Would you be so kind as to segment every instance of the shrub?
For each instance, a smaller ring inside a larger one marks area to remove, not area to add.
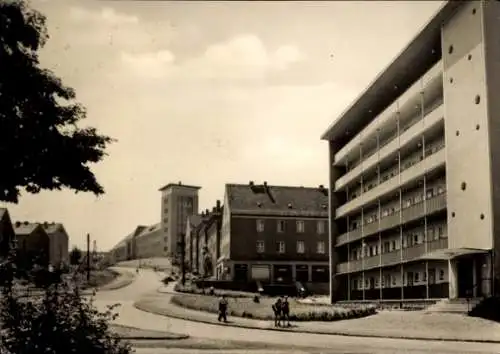
[[[227,290],[208,288],[205,289],[196,287],[193,283],[188,283],[184,285],[177,283],[174,288],[175,291],[178,292],[196,295],[203,295],[215,297],[219,297],[223,295],[229,298],[253,298],[254,294],[242,292]]]
[[[127,354],[132,353],[130,345],[120,340],[114,333],[110,331],[109,324],[117,315],[112,313],[115,306],[110,306],[106,312],[101,313],[93,306],[92,297],[88,299],[83,297],[78,286],[55,278],[52,284],[45,283],[40,297],[21,300],[14,286],[17,271],[13,261],[9,259],[0,266],[0,275],[2,296],[0,300],[0,321],[2,325],[2,335],[0,345],[0,353],[11,354],[23,353],[28,354],[48,353],[59,354],[73,353],[78,354],[90,353],[101,354]]]
[[[358,318],[368,316],[376,313],[376,307],[371,305],[354,308],[336,307],[324,305],[320,306],[303,304],[290,299],[291,310],[290,319],[295,322],[308,321],[334,321],[346,319]],[[270,298],[262,298],[259,303],[254,302],[253,298],[228,298],[228,315],[231,316],[256,319],[261,320],[273,320],[274,316],[271,307],[275,299]],[[176,295],[171,298],[171,302],[176,305],[190,309],[204,311],[212,313],[218,313],[218,301],[215,297],[199,295],[179,296]]]

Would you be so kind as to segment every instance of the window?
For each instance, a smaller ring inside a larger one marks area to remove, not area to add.
[[[382,217],[384,217],[388,216],[389,212],[390,211],[386,209],[382,211]]]
[[[427,188],[426,194],[426,198],[429,199],[433,197],[434,192],[433,188],[429,188],[428,190]]]
[[[444,270],[441,269],[439,272],[439,280],[443,281],[444,279]]]
[[[443,238],[444,235],[443,228],[442,226],[438,226],[438,238]]]
[[[297,241],[297,247],[296,249],[298,254],[302,254],[305,253],[305,246],[304,241]]]
[[[325,222],[323,221],[318,221],[317,224],[317,233],[320,234],[324,234],[325,232]]]
[[[296,229],[297,233],[304,233],[305,229],[305,225],[304,221],[300,221],[300,220],[296,222]]]
[[[279,220],[277,224],[277,232],[281,233],[285,232],[285,221],[281,220]]]
[[[407,199],[405,202],[405,205],[407,208],[411,206],[412,205],[412,201],[411,199]]]
[[[420,281],[420,274],[421,273],[417,272],[414,274],[414,278],[416,284],[417,283]]]
[[[385,253],[391,252],[390,251],[390,242],[384,242],[383,251]]]
[[[445,193],[444,192],[444,188],[441,186],[438,187],[438,193],[437,191],[438,195]]]
[[[425,272],[423,272],[422,282],[423,280],[423,282],[427,282],[427,273]]]
[[[398,249],[397,248],[397,245],[395,240],[393,240],[392,243],[392,247],[391,251],[394,250]]]
[[[285,243],[284,241],[280,241],[276,243],[276,251],[281,254],[285,253]]]
[[[414,234],[413,237],[413,243],[415,244],[419,244],[419,236],[418,234]]]
[[[317,244],[317,253],[320,254],[325,254],[325,242],[323,241],[318,241]]]
[[[257,232],[264,232],[264,220],[256,220],[256,226]]]
[[[263,240],[258,240],[256,243],[256,249],[257,253],[264,253],[265,249],[265,244]]]
[[[396,281],[396,276],[391,276],[392,280],[392,285],[395,286],[397,282]]]

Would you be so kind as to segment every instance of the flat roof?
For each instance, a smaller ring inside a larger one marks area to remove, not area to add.
[[[447,0],[423,28],[383,71],[379,74],[350,106],[332,123],[321,137],[322,140],[349,140],[369,123],[417,80],[421,77],[422,73],[431,68],[436,61],[433,55],[440,55],[441,45],[441,27],[457,9],[469,1],[453,1]],[[433,49],[439,49],[438,53],[432,53]]]
[[[198,190],[202,188],[198,186],[188,185],[183,184],[180,182],[178,183],[170,183],[160,188],[159,191],[164,191],[162,190],[168,189],[173,187],[182,188],[193,189]]]

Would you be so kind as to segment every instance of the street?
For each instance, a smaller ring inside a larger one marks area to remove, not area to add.
[[[182,334],[186,334],[197,338],[216,339],[225,341],[230,340],[264,343],[271,345],[281,345],[286,344],[300,352],[315,353],[457,353],[500,353],[500,344],[456,342],[446,342],[411,340],[354,337],[298,333],[293,333],[248,329],[232,327],[225,327],[169,318],[141,311],[133,307],[133,302],[154,292],[161,286],[162,273],[156,273],[150,270],[141,270],[135,281],[127,287],[113,291],[99,292],[96,297],[96,306],[103,311],[109,304],[122,303],[118,310],[119,316],[115,323],[148,330],[165,331]],[[139,349],[139,353],[151,353],[150,349]],[[159,348],[155,353],[163,353]]]

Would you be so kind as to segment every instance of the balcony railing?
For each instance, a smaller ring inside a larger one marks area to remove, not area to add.
[[[335,161],[341,161],[367,137],[373,135],[380,126],[386,124],[394,115],[398,106],[404,105],[405,102],[419,94],[424,89],[434,80],[439,78],[442,73],[442,62],[440,61],[424,74],[420,83],[417,81],[406,91],[380,114],[366,127],[359,133],[338,152],[335,154]]]
[[[363,228],[359,228],[340,235],[336,238],[336,246],[341,246],[341,245],[359,240],[367,236],[390,229],[399,225],[424,217],[445,209],[446,207],[446,192],[438,195],[404,209],[400,212],[395,213],[381,218],[378,222],[371,223],[363,226]]]
[[[339,263],[336,268],[337,274],[349,273],[362,271],[380,267],[390,266],[417,260],[429,252],[441,249],[446,249],[448,246],[448,242],[447,238],[441,238],[439,239],[405,248],[391,251],[383,254],[347,262]]]
[[[395,176],[367,191],[360,196],[344,204],[336,209],[336,218],[342,217],[349,213],[354,211],[369,203],[371,203],[380,197],[388,194],[392,192],[396,189],[407,184],[420,177],[428,172],[433,170],[445,163],[445,150],[443,149],[444,145],[443,145],[431,155],[402,171],[400,175],[396,174]]]
[[[393,137],[392,140],[389,140],[380,146],[378,150],[372,151],[356,163],[356,165],[351,167],[348,172],[337,180],[335,184],[335,189],[339,190],[343,188],[349,183],[361,175],[363,171],[369,170],[375,167],[378,162],[387,158],[399,148],[407,145],[411,143],[436,124],[444,119],[444,111],[443,104],[437,107],[422,119],[414,122],[406,130],[399,132],[400,139],[396,139],[398,136],[397,132]]]

